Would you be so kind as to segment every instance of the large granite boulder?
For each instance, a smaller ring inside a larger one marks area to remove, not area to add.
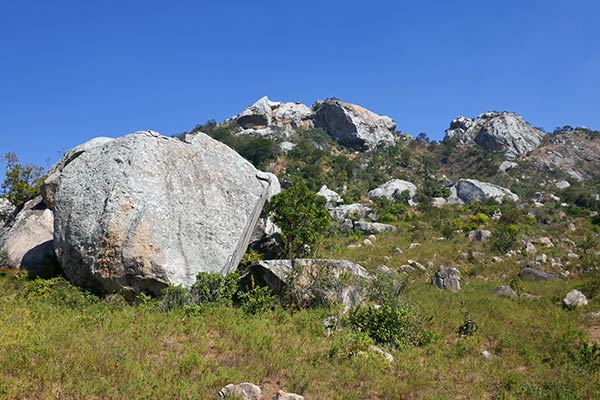
[[[167,285],[192,286],[199,271],[226,274],[234,270],[246,249],[254,228],[273,186],[278,186],[273,176],[261,173],[229,147],[203,134],[197,134],[187,143],[149,131],[144,131],[100,143],[60,161],[45,185],[46,195],[51,197],[54,211],[54,245],[56,253],[67,277],[77,285],[106,292],[123,290],[134,293],[144,291],[156,294]]]
[[[394,143],[397,138],[395,121],[386,116],[378,115],[360,106],[333,99],[329,99],[322,102],[318,102],[312,107],[315,109],[314,120],[315,127],[321,128],[334,138],[337,142],[344,146],[361,151],[371,149],[381,143]]]
[[[384,197],[391,200],[394,200],[396,196],[400,194],[405,191],[409,192],[409,197],[412,199],[415,195],[417,191],[417,187],[412,183],[404,180],[398,179],[393,179],[372,190],[368,192],[368,198]]]
[[[27,202],[13,219],[8,221],[6,225],[0,232],[0,253],[4,253],[4,264],[13,267],[27,269],[32,275],[36,275],[44,268],[45,257],[54,257],[53,246],[53,213],[44,204],[41,197],[37,197]]]
[[[517,114],[508,112],[490,112],[479,115],[475,120],[460,116],[452,121],[450,127],[446,132],[445,141],[454,140],[461,144],[476,143],[487,150],[504,154],[509,159],[516,159],[539,146],[544,136],[543,131],[532,127]]]
[[[492,184],[472,179],[460,179],[456,185],[456,194],[459,199],[466,203],[485,200],[492,199],[499,203],[501,203],[506,200],[515,202],[519,200],[519,197],[508,189]]]
[[[252,282],[261,286],[267,286],[277,293],[285,292],[291,302],[302,307],[310,307],[316,305],[331,305],[340,304],[347,309],[359,305],[364,299],[366,295],[365,284],[373,278],[361,265],[345,260],[310,259],[288,259],[286,260],[266,260],[253,264],[241,278],[243,284],[248,286]]]

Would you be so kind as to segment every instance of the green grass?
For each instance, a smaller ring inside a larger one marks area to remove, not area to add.
[[[391,365],[376,354],[361,352],[354,333],[342,326],[327,338],[321,321],[334,311],[325,309],[307,310],[295,312],[279,309],[254,316],[230,306],[204,307],[201,313],[186,313],[182,310],[163,312],[154,301],[136,305],[129,305],[86,295],[62,280],[28,282],[6,271],[0,279],[0,395],[7,399],[85,398],[104,399],[212,398],[226,383],[248,381],[261,385],[268,399],[280,388],[305,395],[307,399],[494,398],[599,398],[600,382],[597,371],[584,369],[577,361],[577,345],[587,341],[585,330],[587,324],[583,310],[567,311],[560,306],[560,297],[575,285],[577,281],[523,282],[526,291],[541,296],[539,300],[514,300],[493,296],[490,292],[498,283],[471,279],[458,294],[442,291],[418,280],[410,285],[406,300],[432,319],[429,326],[438,336],[427,346],[392,351],[396,361]],[[473,336],[459,339],[456,332],[468,312],[480,328]],[[485,361],[480,354],[484,349],[494,353],[495,359]]]

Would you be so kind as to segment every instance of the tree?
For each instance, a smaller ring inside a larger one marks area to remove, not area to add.
[[[3,156],[6,167],[6,175],[1,187],[3,195],[12,203],[17,207],[34,197],[39,191],[40,186],[43,180],[43,168],[35,165],[29,164],[21,165],[15,153],[7,153]]]
[[[325,199],[308,189],[304,181],[296,180],[288,189],[274,196],[271,200],[268,211],[272,213],[274,222],[281,228],[284,245],[284,253],[291,258],[296,258],[301,254],[305,245],[312,245],[316,243],[322,238],[324,233],[331,226],[331,218],[325,204]]]

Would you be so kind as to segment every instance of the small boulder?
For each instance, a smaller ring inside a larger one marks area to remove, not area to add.
[[[373,212],[372,208],[369,204],[359,203],[352,203],[354,204],[341,205],[334,207],[329,207],[329,212],[332,218],[338,221],[343,222],[348,219],[354,221],[359,220],[365,218]]]
[[[489,241],[491,238],[491,232],[488,230],[474,230],[469,232],[467,236],[470,241]]]
[[[492,291],[492,294],[511,298],[517,298],[517,293],[509,286],[500,286]]]
[[[252,400],[260,400],[262,396],[262,390],[257,385],[247,382],[237,384],[228,384],[218,392],[217,397],[225,399]]]
[[[510,169],[517,167],[519,165],[515,162],[508,161],[504,161],[500,164],[499,169],[499,171],[504,172],[505,172]]]
[[[382,223],[362,221],[356,221],[354,224],[354,229],[363,232],[372,234],[376,234],[386,232],[393,232],[398,231],[396,227],[392,225]]]
[[[545,280],[550,280],[555,279],[555,275],[535,269],[530,267],[525,267],[519,272],[519,276],[524,279],[532,279],[536,281]]]
[[[393,179],[372,190],[368,192],[368,197],[371,198],[384,197],[390,200],[394,200],[396,195],[406,191],[408,192],[411,199],[416,195],[417,189],[413,183],[399,179]]]
[[[569,182],[565,180],[560,181],[556,182],[555,183],[556,188],[560,189],[561,190],[569,188],[571,186]]]
[[[374,245],[372,241],[368,239],[364,239],[363,244],[368,247],[373,247]]]
[[[339,194],[332,190],[327,187],[327,185],[323,185],[317,193],[317,195],[324,197],[328,206],[336,206],[343,203],[343,200]]]
[[[515,202],[519,201],[519,197],[508,189],[489,183],[483,182],[473,179],[460,179],[456,185],[456,190],[458,198],[467,203],[478,201],[483,201],[488,199],[492,199],[500,204],[504,201],[511,201]]]
[[[567,294],[563,300],[563,305],[567,308],[575,308],[581,306],[588,305],[588,300],[584,294],[577,289],[573,289]]]
[[[461,275],[459,270],[455,268],[440,268],[435,274],[432,280],[432,284],[438,288],[447,290],[456,291],[460,290],[460,283]]]
[[[369,345],[369,350],[380,355],[384,358],[390,363],[394,363],[394,359],[393,355],[387,352],[381,348],[377,346],[373,345]]]
[[[292,393],[285,392],[281,390],[279,390],[277,394],[272,400],[304,400],[304,397],[300,395]]]

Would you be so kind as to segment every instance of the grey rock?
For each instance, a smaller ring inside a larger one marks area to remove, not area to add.
[[[549,248],[554,247],[554,245],[552,241],[549,237],[539,237],[532,240],[533,243],[542,245]]]
[[[419,243],[414,242],[416,243],[412,243],[409,245],[409,249],[411,249],[411,250],[416,248],[422,245]]]
[[[488,230],[474,230],[469,232],[467,236],[470,241],[489,241],[491,238],[491,232]]]
[[[340,304],[347,309],[361,304],[366,296],[365,285],[373,278],[361,265],[345,260],[308,259],[264,260],[250,266],[247,272],[240,278],[240,282],[245,285],[249,285],[253,280],[257,285],[270,287],[275,293],[280,293],[287,287],[286,294],[291,297],[294,303],[302,307],[309,307],[321,304],[329,305]],[[351,277],[351,282],[339,280],[342,275]]]
[[[304,397],[300,395],[292,393],[285,392],[281,390],[279,390],[277,394],[272,400],[304,400]]]
[[[372,241],[368,239],[364,239],[363,244],[368,247],[373,247],[374,245]]]
[[[317,193],[317,195],[321,196],[325,198],[328,206],[336,206],[343,203],[343,200],[339,194],[332,190],[327,187],[327,185],[323,185]]]
[[[388,199],[393,200],[396,194],[399,194],[407,190],[410,198],[414,197],[417,191],[416,187],[413,183],[399,179],[393,179],[374,189],[368,192],[368,197],[371,198],[384,197]]]
[[[273,114],[272,107],[276,104],[269,100],[267,96],[264,96],[246,109],[235,118],[237,123],[244,128],[251,128],[259,126],[265,127],[271,125]]]
[[[517,298],[517,293],[509,286],[500,286],[492,291],[492,294],[511,298]]]
[[[40,196],[27,202],[14,218],[8,221],[4,228],[0,232],[0,252],[5,253],[5,264],[11,267],[26,269],[32,275],[38,274],[43,267],[45,256],[54,258],[53,237],[54,220],[52,211],[47,209]]]
[[[455,140],[462,144],[476,143],[487,150],[504,154],[509,159],[516,159],[539,146],[544,136],[543,132],[530,126],[518,114],[507,112],[489,112],[480,115],[474,120],[463,117],[459,117],[451,122],[450,128],[446,132],[444,141]]]
[[[313,107],[316,109],[314,116],[315,127],[322,128],[339,143],[344,146],[357,150],[362,151],[371,149],[381,143],[395,143],[397,136],[395,133],[396,123],[390,118],[386,116],[380,116],[360,106],[336,100],[328,100],[316,103]]]
[[[396,247],[393,252],[395,256],[396,255],[403,255],[404,253],[401,248]]]
[[[394,359],[393,355],[385,351],[381,348],[379,347],[374,345],[370,345],[369,348],[370,351],[380,355],[384,358],[390,363],[394,363]]]
[[[441,208],[448,204],[448,201],[445,199],[441,197],[433,197],[431,201],[431,205],[434,207],[439,208]]]
[[[536,261],[542,263],[540,264],[544,264],[547,263],[548,259],[548,258],[546,254],[541,254],[536,257]]]
[[[420,263],[414,260],[407,260],[407,263],[414,268],[422,271],[426,271],[426,268]]]
[[[247,382],[237,384],[229,384],[220,390],[217,395],[219,398],[228,399],[255,400],[260,400],[262,396],[262,390],[257,385]]]
[[[361,203],[353,203],[355,204],[342,205],[335,207],[328,208],[332,218],[342,222],[347,219],[356,220],[362,219],[374,211],[371,206],[367,204]]]
[[[362,232],[369,233],[373,234],[374,233],[395,232],[398,230],[395,226],[387,224],[373,222],[361,221],[356,221],[354,224],[354,229],[358,230]]]
[[[565,180],[563,180],[561,181],[555,182],[556,189],[557,188],[562,190],[563,189],[569,188],[571,186],[569,182]]]
[[[563,305],[567,308],[575,308],[581,306],[588,305],[588,300],[584,294],[577,289],[573,289],[568,293],[563,300]]]
[[[438,288],[452,291],[456,291],[460,290],[460,284],[461,276],[460,271],[455,268],[440,268],[435,274],[432,280],[432,284]]]
[[[499,203],[506,201],[513,201],[515,202],[519,200],[518,196],[507,189],[496,185],[472,179],[460,179],[456,185],[457,197],[466,203],[485,200],[492,199]]]
[[[107,292],[123,290],[136,293],[142,290],[157,294],[167,285],[192,286],[198,272],[229,273],[235,269],[246,249],[265,203],[278,185],[272,175],[261,173],[229,147],[203,134],[196,134],[188,144],[150,131],[144,131],[122,137],[88,149],[72,160],[60,160],[52,190],[54,209],[54,247],[66,275],[75,285]]]
[[[286,153],[292,150],[296,147],[296,144],[288,141],[284,141],[278,144],[279,148],[282,152]]]
[[[555,279],[555,275],[545,272],[529,267],[525,267],[519,272],[519,276],[522,278],[527,279],[527,278],[532,279],[537,281],[542,280],[550,280]]]
[[[406,264],[404,264],[399,267],[399,269],[403,272],[410,273],[415,271],[415,268],[410,265]]]
[[[485,350],[481,353],[483,358],[487,360],[490,360],[495,358],[495,355],[490,352],[486,350]]]
[[[13,212],[15,209],[14,205],[7,199],[3,197],[0,197],[0,229],[4,223]]]
[[[510,169],[517,167],[518,165],[517,163],[509,161],[503,161],[500,165],[499,167],[499,171],[504,172],[505,172]]]
[[[330,336],[332,331],[336,329],[338,323],[338,319],[334,316],[328,316],[330,317],[326,317],[323,321],[323,326],[325,329],[327,333],[327,337],[329,337]]]
[[[525,252],[529,254],[533,254],[537,253],[537,248],[531,242],[527,242],[524,247],[523,250],[525,250]]]

